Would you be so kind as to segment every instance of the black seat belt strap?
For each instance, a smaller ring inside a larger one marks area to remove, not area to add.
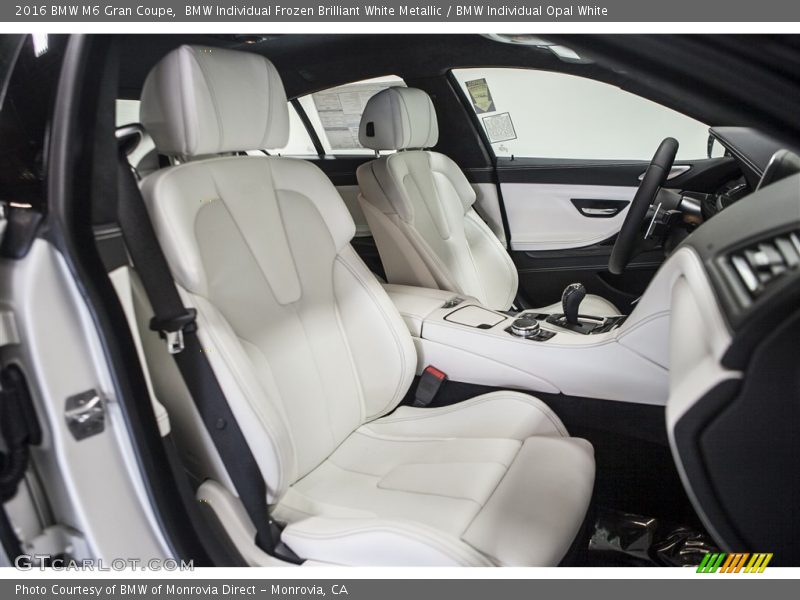
[[[117,172],[119,224],[129,253],[155,314],[150,327],[160,332],[167,341],[168,349],[173,356],[199,413],[243,504],[257,531],[256,544],[267,553],[274,555],[276,551],[277,528],[270,517],[266,499],[267,487],[257,463],[207,359],[196,333],[195,311],[185,307],[176,288],[165,257],[162,252],[139,189],[124,155],[120,153]],[[295,559],[284,546],[280,555],[289,560]]]

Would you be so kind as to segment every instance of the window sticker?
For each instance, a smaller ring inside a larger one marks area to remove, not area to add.
[[[494,101],[485,78],[464,82],[471,98],[475,112],[479,114],[496,111]]]
[[[320,121],[330,144],[333,149],[358,149],[362,147],[358,140],[358,133],[361,116],[368,100],[375,94],[398,83],[376,83],[350,84],[312,94],[314,103],[319,115]]]
[[[483,117],[482,120],[490,143],[495,143],[517,139],[517,137],[509,111],[495,115]]]

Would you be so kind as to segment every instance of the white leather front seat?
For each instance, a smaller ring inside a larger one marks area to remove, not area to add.
[[[199,339],[264,476],[276,519],[287,523],[281,540],[302,558],[347,565],[557,565],[575,538],[589,505],[594,475],[593,449],[587,441],[569,437],[558,417],[539,400],[518,392],[497,392],[441,409],[396,408],[412,382],[417,362],[409,331],[383,289],[352,249],[353,221],[332,184],[318,168],[302,160],[262,156],[195,157],[284,145],[288,135],[287,101],[276,68],[261,55],[185,45],[165,56],[149,74],[142,93],[142,119],[160,152],[182,157],[182,164],[157,171],[143,181],[142,190],[159,239],[184,302],[197,310]]]
[[[367,102],[360,124],[359,141],[363,146],[378,151],[395,150],[399,151],[362,165],[356,172],[361,192],[360,201],[380,254],[389,283],[443,289],[478,298],[485,306],[498,310],[509,310],[516,296],[518,285],[518,272],[505,248],[473,208],[476,195],[460,168],[446,155],[425,150],[438,142],[438,122],[433,104],[427,93],[416,88],[392,87],[378,93]],[[581,313],[602,316],[619,314],[618,308],[600,296],[587,295],[581,306]],[[542,312],[560,312],[560,304],[535,309]]]

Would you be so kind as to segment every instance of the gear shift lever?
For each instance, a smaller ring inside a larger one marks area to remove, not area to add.
[[[561,300],[563,313],[564,313],[567,323],[574,324],[578,324],[579,307],[581,303],[586,295],[586,290],[583,284],[578,283],[574,283],[567,286],[563,291]]]

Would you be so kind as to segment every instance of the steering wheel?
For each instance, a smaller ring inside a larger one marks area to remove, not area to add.
[[[648,167],[632,201],[611,253],[608,268],[611,273],[618,275],[622,273],[630,261],[635,248],[640,229],[649,208],[654,201],[661,187],[666,181],[674,162],[679,145],[677,140],[673,138],[667,138],[662,141]]]

